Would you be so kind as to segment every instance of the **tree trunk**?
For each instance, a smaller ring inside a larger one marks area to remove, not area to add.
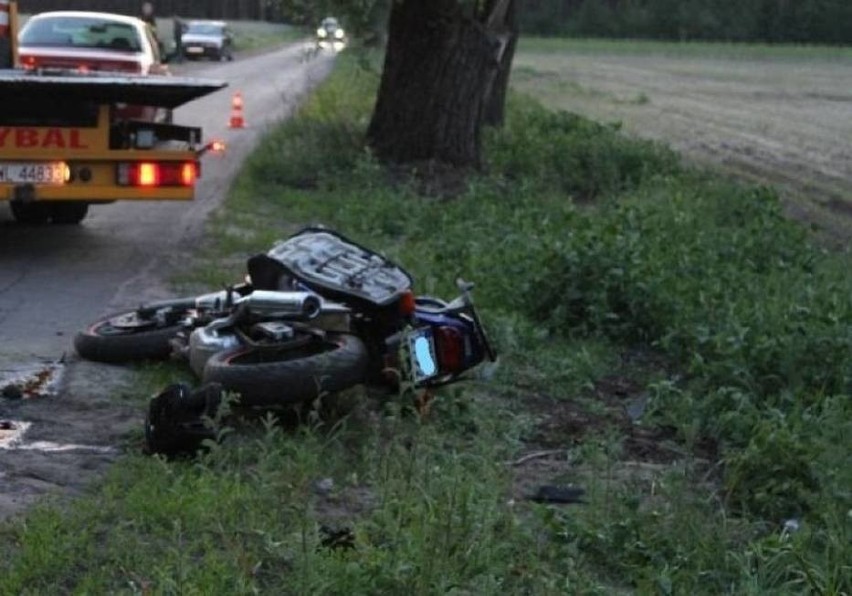
[[[499,44],[481,22],[464,15],[456,0],[403,0],[394,3],[391,12],[386,57],[376,105],[368,131],[369,144],[381,159],[398,162],[422,160],[435,160],[459,166],[479,166],[483,114],[497,66],[496,56]]]
[[[502,53],[499,57],[499,65],[491,86],[484,113],[484,123],[489,126],[502,126],[505,115],[505,105],[512,63],[514,58],[519,32],[517,17],[516,0],[510,0],[507,5],[503,17],[492,24],[494,28],[501,30],[501,41],[504,46]]]

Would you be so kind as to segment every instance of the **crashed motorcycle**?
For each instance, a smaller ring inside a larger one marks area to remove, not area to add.
[[[351,309],[326,303],[309,323],[280,318],[252,323],[251,309],[238,307],[232,315],[192,331],[188,341],[182,338],[172,342],[177,351],[187,356],[193,369],[203,380],[202,386],[195,390],[185,384],[172,384],[151,399],[145,421],[145,437],[149,452],[171,456],[195,452],[205,440],[216,440],[215,420],[226,391],[239,394],[239,407],[270,408],[307,402],[361,383],[378,382],[398,389],[404,382],[410,388],[432,387],[457,380],[461,374],[484,360],[496,358],[482,329],[470,296],[471,284],[459,282],[462,294],[450,303],[434,298],[421,297],[411,300],[406,293],[396,304],[376,305],[378,309]],[[398,329],[382,340],[382,329]]]
[[[271,407],[307,401],[361,383],[379,382],[420,387],[449,383],[487,358],[496,359],[471,299],[472,284],[459,283],[460,296],[449,303],[432,297],[414,297],[411,278],[400,266],[326,228],[307,228],[248,261],[249,283],[198,297],[158,302],[96,321],[74,339],[78,354],[87,359],[109,362],[176,356],[186,358],[203,383],[217,384],[241,396],[241,405]]]
[[[273,247],[268,253],[251,257],[246,265],[253,285],[268,290],[314,292],[325,300],[318,318],[323,324],[293,325],[285,322],[277,328],[278,334],[263,333],[250,337],[239,335],[239,347],[231,348],[232,336],[211,337],[211,325],[194,333],[190,340],[190,361],[202,346],[211,353],[201,372],[202,381],[219,383],[253,403],[272,405],[287,401],[304,401],[361,382],[405,382],[417,388],[451,382],[484,360],[495,358],[471,297],[472,284],[460,283],[461,296],[449,303],[435,298],[413,296],[411,276],[395,263],[333,231],[322,228],[307,228]]]

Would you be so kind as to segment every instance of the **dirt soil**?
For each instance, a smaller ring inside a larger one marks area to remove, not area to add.
[[[175,122],[202,127],[206,138],[224,139],[229,147],[224,156],[205,155],[195,201],[187,203],[119,203],[94,207],[81,226],[22,227],[13,222],[4,203],[0,202],[0,520],[16,514],[50,494],[65,497],[79,493],[126,450],[138,450],[144,413],[133,369],[81,361],[72,350],[73,333],[105,313],[129,309],[146,300],[172,296],[167,280],[185,263],[185,257],[199,243],[207,216],[221,204],[239,168],[261,137],[277,121],[289,116],[308,91],[330,72],[333,55],[309,53],[303,43],[271,51],[238,56],[230,63],[199,62],[173,66],[175,74],[225,80],[229,88],[181,107],[175,113]],[[246,128],[227,128],[231,98],[235,91],[243,93]]]
[[[789,213],[818,227],[842,246],[849,246],[852,236],[852,95],[849,84],[852,79],[852,58],[839,56],[795,55],[778,52],[703,56],[694,51],[674,55],[645,51],[633,53],[582,50],[582,46],[557,51],[523,50],[516,57],[512,82],[515,87],[533,94],[550,107],[576,112],[600,121],[619,121],[628,133],[665,142],[693,161],[718,168],[748,181],[771,184],[780,188]]]

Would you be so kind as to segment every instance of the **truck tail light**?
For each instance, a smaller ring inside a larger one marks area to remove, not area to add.
[[[156,163],[138,163],[134,185],[145,187],[153,187],[160,186],[161,174],[160,169],[161,171],[160,165]]]
[[[198,164],[192,161],[182,162],[170,162],[136,162],[119,164],[117,172],[117,183],[121,186],[128,186],[154,188],[159,187],[173,187],[178,186],[193,187],[198,177]]]
[[[196,163],[192,162],[184,162],[181,167],[181,182],[183,186],[193,186],[198,177],[198,173]]]

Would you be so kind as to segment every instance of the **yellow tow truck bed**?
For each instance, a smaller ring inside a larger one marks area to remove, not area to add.
[[[191,200],[200,171],[198,157],[206,150],[200,129],[168,123],[122,118],[123,105],[144,105],[171,109],[224,87],[224,82],[178,77],[79,73],[72,71],[44,72],[14,69],[0,71],[0,171],[0,200],[8,201],[17,220],[38,224],[49,219],[57,223],[76,223],[85,216],[89,204],[126,200]]]

